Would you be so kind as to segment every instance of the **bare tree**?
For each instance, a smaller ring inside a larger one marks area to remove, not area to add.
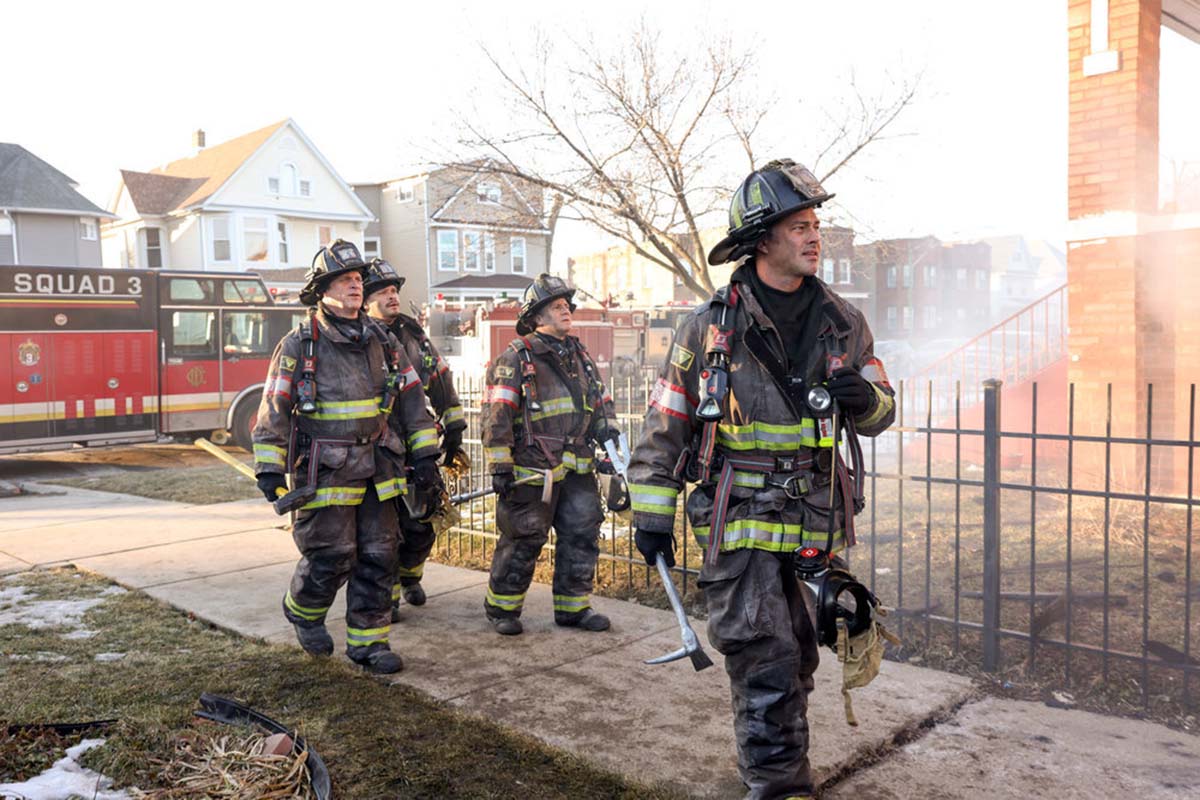
[[[579,219],[624,242],[644,258],[668,271],[700,298],[713,292],[702,231],[725,220],[731,186],[758,163],[755,150],[774,99],[755,92],[753,51],[736,49],[727,38],[691,43],[686,51],[671,51],[663,46],[661,32],[642,22],[615,49],[576,43],[562,56],[543,34],[536,37],[533,64],[524,66],[485,50],[509,112],[495,125],[479,122],[480,116],[464,117],[461,145],[476,158],[486,155],[491,171],[520,178],[555,198],[556,217]],[[869,99],[854,90],[854,104],[825,116],[832,133],[812,168],[824,181],[880,139],[915,98],[916,80],[902,85],[891,97]]]

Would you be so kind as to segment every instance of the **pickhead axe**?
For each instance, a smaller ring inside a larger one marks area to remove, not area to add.
[[[309,502],[316,494],[316,488],[310,484],[288,491],[283,486],[276,489],[276,499],[272,504],[277,514],[282,515],[297,509]],[[257,476],[251,468],[203,437],[195,439],[195,444],[252,480],[257,480]]]
[[[645,664],[658,664],[671,662],[685,657],[689,657],[696,672],[714,666],[712,661],[703,650],[696,634],[690,625],[678,594],[675,588],[663,556],[660,552],[656,557],[656,566],[672,608],[680,625],[683,648],[656,658],[645,660]]]

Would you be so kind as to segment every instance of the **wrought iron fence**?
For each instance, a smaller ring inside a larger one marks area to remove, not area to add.
[[[1001,427],[1001,382],[983,382],[983,412],[970,415],[978,424],[966,426],[960,401],[942,418],[935,417],[932,402],[921,403],[922,417],[915,425],[905,409],[906,387],[899,386],[897,423],[877,439],[865,439],[867,507],[857,518],[857,546],[848,553],[851,567],[889,609],[904,643],[900,657],[922,654],[928,663],[1003,672],[1017,668],[1065,687],[1120,681],[1146,706],[1161,695],[1191,707],[1200,664],[1193,645],[1200,630],[1192,607],[1200,595],[1193,565],[1193,518],[1197,505],[1195,387],[1174,409],[1185,409],[1178,436],[1154,436],[1154,387],[1146,395],[1144,436],[1114,436],[1111,387],[1101,433],[1090,433],[1076,413],[1075,388],[1070,386],[1061,425],[1039,420],[1036,384],[1028,425]],[[600,578],[650,586],[652,573],[633,548],[628,522],[610,514],[601,548]],[[464,506],[462,521],[438,546],[486,558],[495,533],[490,497]],[[636,443],[652,390],[650,380],[629,380],[613,388],[621,427]],[[460,390],[468,415],[474,487],[487,482],[478,436],[479,384]],[[701,554],[680,512],[680,578],[685,598],[699,571]]]

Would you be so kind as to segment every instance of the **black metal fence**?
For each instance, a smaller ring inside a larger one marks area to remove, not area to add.
[[[922,420],[907,419],[904,398],[913,393],[899,386],[897,423],[879,438],[865,440],[867,507],[857,520],[858,545],[849,554],[850,566],[892,612],[891,623],[905,642],[898,657],[919,657],[929,664],[1035,677],[1046,684],[1110,694],[1145,707],[1165,700],[1191,707],[1200,666],[1194,646],[1199,624],[1192,609],[1200,594],[1193,564],[1196,429],[1195,387],[1169,405],[1177,417],[1169,429],[1181,435],[1151,435],[1156,428],[1153,386],[1144,396],[1144,436],[1114,436],[1112,388],[1099,406],[1105,418],[1077,415],[1075,386],[1069,387],[1057,419],[1039,418],[1038,386],[1033,385],[1028,420],[1002,427],[1000,382],[984,381],[982,407],[963,408],[960,394],[942,420],[932,410],[945,404],[922,402]],[[601,582],[651,586],[652,575],[633,548],[627,521],[610,514],[602,543]],[[440,546],[488,558],[488,540],[496,538],[490,498],[465,506],[461,523]],[[620,426],[636,443],[653,386],[649,380],[630,380],[614,388]],[[701,553],[680,513],[680,578],[685,597],[698,572]],[[461,393],[469,412],[474,486],[486,482],[478,438],[478,385],[467,385]]]

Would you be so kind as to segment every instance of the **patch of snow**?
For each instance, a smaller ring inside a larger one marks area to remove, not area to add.
[[[100,662],[111,662],[119,660],[125,657],[125,653],[106,652],[108,653],[99,653],[94,656],[94,660]]]
[[[25,602],[34,596],[26,590],[24,586],[20,585],[0,590],[0,611],[10,606]]]
[[[49,770],[21,783],[0,784],[0,797],[15,797],[30,800],[67,800],[74,797],[92,798],[96,800],[130,800],[130,796],[124,790],[111,790],[112,780],[92,770],[83,767],[75,761],[85,752],[104,743],[105,739],[85,739],[80,744],[66,750],[66,756],[56,762]]]
[[[89,610],[103,603],[104,599],[96,598],[84,600],[23,601],[16,605],[8,607],[0,606],[0,624],[21,624],[33,629],[39,629],[53,627],[79,627],[83,615]]]
[[[891,573],[891,568],[885,567],[880,567],[875,569],[875,573],[878,575],[887,575]]]
[[[66,656],[52,652],[41,651],[31,654],[9,654],[8,659],[15,661],[59,662],[69,660]]]
[[[61,635],[61,638],[69,640],[75,640],[92,638],[98,634],[98,631],[83,629],[81,628]]]
[[[113,585],[103,590],[100,594],[101,597],[120,595],[128,593],[128,590],[118,585]]]

